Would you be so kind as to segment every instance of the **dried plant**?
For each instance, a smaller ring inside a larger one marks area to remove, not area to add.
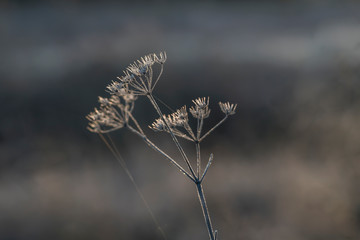
[[[99,97],[99,101],[100,107],[96,109],[87,116],[89,123],[88,129],[93,132],[97,133],[105,139],[102,134],[111,132],[122,128],[126,128],[138,136],[153,149],[162,155],[172,163],[182,173],[195,184],[202,209],[210,240],[217,240],[217,231],[213,228],[207,206],[202,184],[208,170],[213,160],[213,154],[210,154],[206,167],[202,169],[201,164],[200,143],[230,116],[234,114],[237,106],[236,104],[225,103],[219,102],[220,109],[224,114],[223,119],[208,131],[203,134],[203,127],[204,119],[208,118],[210,114],[209,103],[209,97],[198,98],[192,101],[194,105],[189,108],[192,117],[196,118],[196,131],[193,130],[189,124],[189,116],[187,107],[184,106],[169,115],[164,115],[153,95],[153,91],[162,74],[164,65],[167,59],[167,56],[165,52],[158,54],[150,54],[143,57],[127,67],[123,75],[106,87],[106,91],[112,95],[108,98]],[[186,165],[186,169],[151,141],[146,134],[133,115],[134,105],[138,96],[146,96],[160,117],[152,123],[149,128],[155,131],[163,131],[170,135]],[[196,169],[194,169],[187,155],[177,138],[182,138],[194,143],[196,147]],[[109,149],[115,151],[112,144]],[[127,173],[131,179],[131,174]],[[158,68],[156,72],[155,66]]]

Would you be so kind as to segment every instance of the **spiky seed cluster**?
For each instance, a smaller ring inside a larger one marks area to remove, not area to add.
[[[162,72],[163,66],[167,59],[166,52],[161,52],[158,57],[156,54],[150,54],[143,57],[128,66],[124,72],[123,71],[124,75],[120,77],[117,77],[120,82],[114,82],[117,83],[108,90],[112,92],[119,91],[118,87],[122,88],[126,88],[130,90],[133,94],[138,95],[144,95],[148,94],[152,91],[160,76]],[[156,80],[153,81],[154,74],[153,67],[154,64],[158,64],[161,68]]]
[[[124,101],[129,102],[134,102],[137,98],[137,96],[125,85],[127,84],[120,83],[116,81],[111,81],[113,82],[106,87],[106,91],[112,95],[113,96],[121,97]]]
[[[100,133],[104,131],[108,131],[112,129],[118,129],[123,127],[125,122],[123,117],[117,114],[116,113],[111,107],[107,106],[101,106],[100,109],[95,108],[94,111],[87,115],[87,119],[89,120],[88,130],[93,132]]]
[[[146,74],[155,62],[155,58],[154,55],[156,54],[151,54],[143,57],[140,58],[142,59],[135,61],[132,65],[131,63],[127,69],[128,71],[137,76],[141,76]]]
[[[177,110],[173,113],[168,115],[163,115],[163,118],[158,118],[148,127],[155,131],[163,131],[168,132],[172,131],[175,135],[189,140],[194,140],[177,128],[182,127],[188,131],[189,127],[188,122],[188,113],[185,105],[183,107]],[[170,128],[169,130],[164,121],[164,119]],[[193,136],[193,134],[188,132],[189,134]]]
[[[117,77],[118,81],[113,81],[106,87],[106,91],[112,96],[108,98],[99,97],[100,108],[97,108],[87,116],[89,123],[88,129],[91,131],[100,133],[112,131],[120,128],[124,126],[124,124],[128,122],[129,117],[134,107],[134,103],[137,99],[137,95],[145,95],[152,91],[153,87],[157,82],[153,83],[153,65],[157,64],[161,66],[161,70],[157,79],[158,80],[162,71],[163,65],[166,61],[167,57],[165,52],[161,52],[158,57],[156,54],[150,54],[143,57],[128,66],[121,77]]]
[[[163,118],[159,118],[154,121],[150,127],[152,129],[156,131],[168,131],[166,125],[163,120],[164,119],[168,124],[170,128],[182,127],[183,126],[188,123],[188,114],[186,108],[186,106],[183,106],[183,107],[179,109],[175,112],[169,115],[164,115]]]
[[[209,97],[205,98],[205,97],[201,98],[198,98],[192,101],[195,105],[190,108],[190,112],[194,118],[201,119],[203,119],[209,117],[211,111],[208,106],[209,106]]]
[[[162,119],[160,118],[156,119],[151,125],[152,126],[149,126],[152,130],[157,131],[166,131],[166,125]],[[165,115],[164,118],[165,119],[166,119]]]
[[[231,104],[228,102],[225,103],[219,102],[219,105],[221,109],[221,111],[227,115],[231,115],[235,114],[235,109],[236,111],[237,104]]]
[[[163,115],[163,117],[157,119],[149,126],[152,130],[157,131],[163,131],[168,132],[172,131],[176,135],[192,141],[200,141],[204,138],[200,136],[203,122],[204,121],[198,122],[197,136],[195,136],[193,131],[189,125],[188,114],[186,106],[184,106],[173,113],[169,115]],[[204,119],[210,116],[209,101],[209,97],[201,97],[203,98],[198,98],[192,101],[195,104],[189,110],[193,117],[197,119]],[[234,114],[237,106],[236,104],[231,104],[228,102],[224,103],[220,102],[219,104],[222,112],[226,113],[226,116]],[[182,132],[177,128],[182,127],[186,133]],[[208,136],[208,132],[204,137]],[[166,126],[168,125],[170,129]],[[166,122],[165,124],[164,119]]]
[[[183,106],[183,107],[179,109],[171,115],[172,121],[175,126],[183,126],[188,123],[188,113],[186,107],[187,106]]]
[[[88,129],[93,132],[101,133],[113,131],[122,128],[124,124],[128,122],[129,116],[133,109],[136,96],[128,93],[122,96],[123,101],[118,95],[113,95],[109,98],[104,98],[99,96],[98,101],[101,107],[93,109],[95,110],[86,116],[87,120],[89,120],[89,124]]]

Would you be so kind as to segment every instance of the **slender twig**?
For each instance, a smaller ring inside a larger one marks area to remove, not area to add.
[[[112,153],[120,165],[121,167],[125,172],[132,183],[136,191],[143,202],[152,219],[163,238],[165,240],[167,239],[166,235],[161,226],[159,222],[155,216],[150,206],[144,196],[142,192],[135,181],[134,177],[133,176],[128,168],[126,163],[125,161],[120,154],[110,135],[106,134],[109,140],[108,142],[107,140],[103,134],[99,133],[99,135],[102,140],[106,145],[108,148]]]
[[[202,182],[208,170],[211,165],[213,158],[213,154],[210,154],[209,160],[205,169],[200,179],[200,182]]]
[[[161,76],[163,72],[163,63],[161,66],[160,72],[157,78],[152,87],[151,91],[154,89]]]
[[[135,118],[133,116],[131,112],[129,112],[129,115],[132,120],[137,128],[140,132],[141,133],[144,135],[144,133],[142,129]]]
[[[134,133],[139,136],[152,148],[164,156],[173,164],[185,175],[191,180],[194,182],[195,182],[195,178],[193,177],[180,165],[172,158],[163,151],[152,142],[148,139],[146,135],[142,134],[138,131],[130,126],[127,126],[128,129]]]
[[[169,125],[157,103],[151,93],[150,92],[147,96],[154,107],[158,113],[162,120],[165,124],[168,129],[171,136],[174,142],[183,158],[187,165],[194,179],[196,179],[196,176],[190,163],[182,147],[178,141],[175,135]]]
[[[228,115],[224,115],[226,116],[218,123],[206,133],[200,138],[199,142],[200,142],[206,137],[219,126],[228,118]]]
[[[199,199],[203,212],[203,214],[208,231],[209,236],[211,240],[215,240],[214,233],[210,217],[205,197],[202,186],[201,182],[197,182],[196,185]]]
[[[200,145],[198,141],[197,140],[195,144],[196,148],[196,152],[197,168],[197,178],[200,179],[201,169],[201,160],[200,149]]]
[[[153,94],[153,97],[167,108],[172,112],[175,112],[175,110],[174,110],[167,104],[158,97],[157,96]]]

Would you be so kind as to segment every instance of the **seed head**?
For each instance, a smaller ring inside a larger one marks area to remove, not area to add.
[[[119,106],[121,104],[120,99],[117,95],[112,95],[109,99],[110,104],[115,106]]]
[[[192,101],[195,105],[190,108],[190,112],[194,118],[201,119],[203,119],[209,117],[211,111],[208,106],[209,106],[209,97],[205,98],[205,97],[201,98],[198,98]]]
[[[112,107],[107,106],[107,107],[102,105],[100,109],[95,108],[94,111],[89,114],[85,117],[89,120],[89,124],[88,129],[91,131],[96,132],[100,132],[104,130],[110,131],[109,130],[122,128],[124,126],[124,122],[123,118],[116,114]]]
[[[184,126],[188,121],[188,113],[186,109],[186,106],[183,106],[183,107],[179,109],[175,112],[173,113],[169,116],[167,117],[169,118],[173,121],[170,122],[175,126]]]
[[[121,96],[126,93],[126,85],[124,83],[115,81],[111,81],[113,82],[107,86],[106,89],[107,92],[113,95]]]
[[[111,105],[111,103],[109,99],[108,98],[104,98],[100,96],[98,98],[98,102],[99,102],[101,106],[106,106]]]
[[[128,71],[137,76],[141,76],[146,74],[155,62],[155,61],[152,56],[153,55],[147,55],[136,61],[132,64],[131,63],[127,69]]]
[[[237,104],[231,104],[228,102],[225,103],[219,102],[219,105],[221,109],[221,111],[227,115],[231,115],[235,114],[235,109],[236,111]]]
[[[127,84],[134,80],[135,76],[131,73],[130,73],[127,71],[123,71],[124,75],[120,77],[117,77],[117,79],[121,81],[123,84]]]
[[[166,129],[166,125],[162,119],[160,118],[159,118],[154,121],[156,122],[153,122],[151,126],[149,126],[152,130],[157,131],[165,131]],[[165,119],[165,116],[164,117]]]

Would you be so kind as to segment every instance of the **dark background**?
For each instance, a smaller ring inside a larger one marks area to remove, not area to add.
[[[146,1],[135,3],[131,1],[7,1],[0,2],[0,240],[61,239],[162,239],[130,181],[99,137],[87,131],[85,117],[97,104],[97,95],[106,96],[105,86],[122,73],[128,64],[148,53],[167,51],[168,57],[164,74],[154,94],[173,108],[191,104],[191,99],[210,95],[212,112],[204,128],[209,128],[222,118],[217,101],[238,102],[238,112],[202,144],[204,161],[212,151],[216,157],[204,184],[212,220],[222,239],[265,240],[303,240],[360,239],[360,67],[360,5],[358,1],[195,1]],[[112,135],[128,165],[169,239],[208,239],[194,186],[163,158],[125,130],[120,130]],[[145,128],[157,117],[146,99],[138,99],[134,114]],[[176,152],[167,135],[148,131],[149,136],[161,147],[175,156]],[[185,144],[193,160],[194,148]]]

